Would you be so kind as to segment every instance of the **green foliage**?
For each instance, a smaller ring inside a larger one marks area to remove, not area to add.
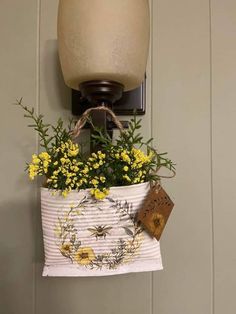
[[[113,141],[106,130],[101,129],[94,126],[91,117],[87,119],[94,130],[92,137],[93,144],[100,146],[100,151],[94,152],[87,156],[78,144],[74,143],[71,137],[73,125],[73,119],[66,128],[60,117],[55,125],[49,124],[45,124],[43,115],[35,113],[34,108],[30,109],[22,104],[22,99],[15,104],[22,108],[25,113],[25,117],[33,121],[33,123],[28,125],[38,133],[40,144],[44,151],[39,154],[33,154],[31,163],[28,164],[27,168],[31,181],[37,176],[45,176],[46,180],[46,186],[51,189],[61,190],[65,197],[72,189],[83,189],[90,188],[93,196],[98,199],[106,197],[111,186],[122,186],[136,184],[151,181],[159,181],[161,177],[158,172],[162,166],[174,173],[175,167],[171,160],[166,157],[167,153],[158,153],[156,149],[152,146],[153,139],[145,140],[140,132],[141,124],[141,119],[137,119],[136,115],[130,120],[128,129],[121,131],[117,139]]]
[[[145,166],[142,170],[146,171],[145,181],[156,181],[160,180],[160,175],[158,175],[159,169],[163,167],[168,169],[173,173],[175,173],[175,166],[171,160],[166,157],[168,153],[158,153],[156,149],[152,147],[153,137],[145,141],[142,135],[139,131],[141,128],[141,119],[137,119],[136,113],[133,118],[129,122],[128,129],[121,132],[114,144],[109,135],[106,131],[93,126],[95,133],[93,136],[94,145],[102,145],[102,149],[111,156],[111,151],[118,152],[125,149],[129,152],[135,147],[135,148],[143,150],[147,155],[152,154],[153,156],[151,162],[145,165]],[[116,169],[117,173],[119,173],[125,165],[125,162],[120,165],[119,161],[115,160],[113,164],[111,160],[112,167]],[[128,173],[135,178],[135,171],[132,170],[133,173]],[[118,180],[121,185],[124,184],[124,180]],[[92,122],[89,120],[90,124]]]
[[[41,114],[37,115],[35,112],[34,108],[29,109],[28,107],[23,105],[22,103],[22,99],[18,100],[17,100],[15,104],[23,109],[25,113],[24,116],[25,117],[33,121],[33,124],[30,124],[27,126],[32,128],[38,133],[40,142],[40,146],[45,149],[46,152],[51,153],[53,147],[58,146],[59,146],[61,142],[65,142],[69,140],[70,138],[70,133],[73,121],[73,120],[69,121],[69,125],[66,127],[64,127],[64,124],[61,118],[59,118],[56,125],[55,126],[51,124],[45,124],[44,121],[44,116]]]

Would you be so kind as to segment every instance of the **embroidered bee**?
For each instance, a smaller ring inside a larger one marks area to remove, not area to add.
[[[96,238],[96,240],[103,237],[105,239],[107,234],[111,234],[108,232],[113,228],[105,225],[97,225],[99,226],[95,226],[92,228],[88,228],[87,230],[91,232],[91,236],[95,236]]]

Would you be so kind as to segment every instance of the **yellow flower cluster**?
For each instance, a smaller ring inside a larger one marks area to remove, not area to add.
[[[131,160],[129,154],[130,152],[129,151],[125,149],[126,150],[119,150],[111,154],[114,158],[115,156],[115,159],[123,161],[129,164],[131,163]]]
[[[88,181],[79,174],[82,169],[83,164],[77,157],[79,153],[79,148],[78,144],[74,144],[70,139],[66,142],[62,142],[60,146],[55,149],[54,154],[56,159],[53,163],[53,170],[51,176],[47,178],[47,183],[51,188],[58,189],[63,189],[62,194],[65,198],[71,190],[74,189],[79,188],[82,184]],[[63,187],[62,185],[63,182]]]
[[[38,155],[34,154],[32,156],[32,161],[29,165],[28,168],[29,178],[32,180],[34,180],[35,176],[40,175],[46,174],[48,172],[48,168],[51,161],[51,157],[47,152],[43,152]]]
[[[80,155],[79,146],[70,140],[65,142],[61,142],[59,146],[52,148],[51,153],[43,152],[38,155],[32,155],[32,161],[28,167],[29,177],[33,180],[38,175],[46,175],[47,187],[51,189],[60,190],[62,195],[66,197],[71,190],[76,190],[90,188],[90,194],[100,201],[107,196],[109,192],[108,186],[112,183],[121,182],[121,184],[134,184],[144,182],[147,172],[147,167],[153,158],[152,154],[146,154],[142,151],[133,147],[131,150],[122,148],[114,149],[105,153],[101,151],[91,154],[89,158],[85,161],[82,160]]]
[[[89,170],[97,169],[101,167],[105,162],[106,155],[100,151],[96,152],[98,153],[92,153],[91,157],[89,158],[87,163],[89,167]]]
[[[74,144],[70,139],[66,142],[61,142],[60,146],[54,148],[51,153],[52,157],[46,152],[43,152],[38,155],[33,155],[31,164],[28,166],[29,176],[32,180],[38,175],[45,175],[46,177],[47,186],[51,189],[61,190],[62,196],[66,197],[71,190],[87,188],[91,188],[91,195],[98,199],[103,199],[108,195],[109,191],[103,187],[106,181],[106,177],[101,173],[96,175],[101,167],[106,163],[105,159],[106,155],[100,151],[96,153],[92,153],[87,162],[82,162],[79,156],[79,148],[78,144]]]
[[[106,154],[100,151],[96,152],[98,153],[92,153],[88,160],[87,164],[82,172],[90,179],[89,184],[91,188],[90,192],[92,196],[94,196],[96,199],[101,200],[105,198],[109,193],[109,189],[101,188],[104,184],[106,182],[106,178],[103,174],[97,175],[100,171],[101,167],[106,163]]]
[[[112,152],[112,156],[117,162],[122,164],[122,173],[123,171],[122,177],[127,183],[132,184],[140,183],[144,182],[145,177],[147,173],[146,169],[145,171],[145,166],[146,166],[152,161],[153,155],[152,153],[148,154],[149,155],[146,154],[141,150],[133,147],[131,150],[123,149],[125,150],[117,150],[116,152]]]
[[[78,144],[73,143],[71,140],[66,141],[68,142],[62,142],[60,146],[54,150],[58,153],[61,152],[63,155],[64,153],[64,158],[72,157],[76,157],[79,153],[79,148]]]
[[[133,160],[134,160],[131,166],[132,169],[142,168],[144,164],[150,163],[153,157],[153,154],[151,153],[148,155],[145,154],[142,150],[134,148],[132,148],[131,153],[132,157],[133,155]]]

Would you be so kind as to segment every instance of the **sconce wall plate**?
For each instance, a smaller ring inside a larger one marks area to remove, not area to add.
[[[135,89],[130,91],[124,92],[122,97],[117,101],[113,103],[112,109],[116,115],[133,115],[135,110],[137,115],[144,115],[146,108],[146,76],[141,86]],[[72,114],[76,116],[80,116],[88,109],[92,107],[92,105],[86,98],[82,97],[81,93],[76,90],[72,90]]]

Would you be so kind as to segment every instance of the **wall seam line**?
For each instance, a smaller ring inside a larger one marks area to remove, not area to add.
[[[153,138],[153,14],[154,16],[153,9],[153,0],[151,0],[150,3],[151,7],[150,20],[151,25],[150,26],[150,35],[151,39],[150,44],[150,59],[151,57],[150,64],[151,62],[150,76],[151,80],[150,85],[150,102],[151,100],[150,109],[150,116],[151,134],[151,138]],[[154,314],[154,302],[153,304],[154,296],[154,274],[152,271],[151,276],[151,300],[151,304],[150,311],[151,309],[151,314]]]
[[[211,176],[210,181],[211,179],[211,235],[211,243],[212,241],[211,258],[212,267],[211,270],[211,287],[212,295],[211,306],[211,310],[212,314],[216,313],[215,312],[215,249],[214,222],[214,189],[213,166],[213,94],[212,96],[213,90],[212,91],[213,87],[212,77],[213,73],[212,52],[212,0],[209,0],[209,56],[210,62],[209,66],[210,76],[210,160],[211,166],[210,170]]]
[[[37,0],[37,32],[36,37],[37,35],[36,44],[36,114],[39,115],[40,111],[40,35],[41,13],[41,0]],[[34,314],[38,313],[37,312],[37,241],[37,233],[36,231],[34,245],[35,245],[34,252],[35,257],[34,266]],[[36,192],[36,196],[37,204],[39,204],[40,194],[40,186],[38,181],[37,180]],[[36,145],[37,153],[39,153],[39,136],[37,132],[36,134]],[[35,230],[37,230],[37,214],[35,214]],[[37,205],[37,209],[39,208]]]

